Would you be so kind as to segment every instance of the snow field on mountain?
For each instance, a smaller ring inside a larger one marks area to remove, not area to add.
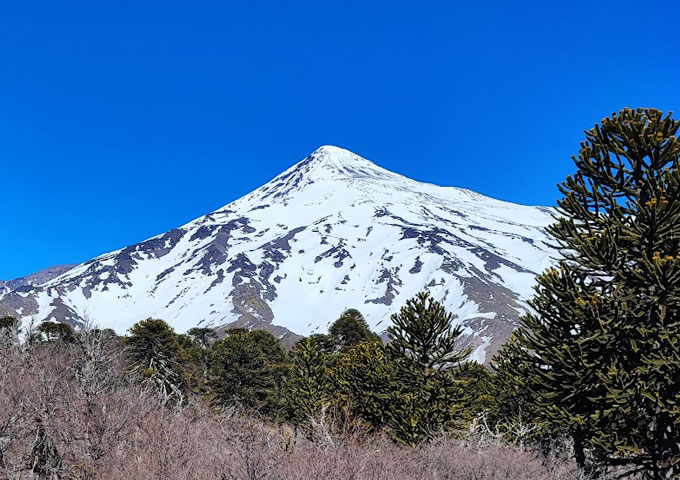
[[[523,206],[492,199],[465,189],[421,183],[388,171],[340,147],[324,146],[252,193],[177,229],[132,246],[93,259],[24,294],[28,306],[21,313],[6,300],[12,295],[0,293],[0,308],[14,308],[19,317],[60,320],[59,316],[86,314],[101,325],[123,333],[137,321],[150,317],[163,318],[181,332],[198,325],[220,326],[239,321],[258,326],[276,325],[300,335],[323,332],[346,308],[358,308],[375,331],[381,333],[390,325],[390,317],[418,292],[426,288],[452,312],[474,342],[475,358],[483,360],[496,348],[525,308],[537,274],[550,265],[554,254],[545,244],[545,227],[553,221],[548,208]]]

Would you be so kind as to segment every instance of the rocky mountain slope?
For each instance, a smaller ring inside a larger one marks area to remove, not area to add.
[[[512,331],[531,294],[535,275],[549,265],[552,252],[545,246],[543,228],[551,222],[551,212],[548,208],[523,206],[495,200],[465,189],[420,183],[384,169],[344,149],[326,145],[250,194],[183,226],[134,245],[92,259],[38,285],[26,284],[0,294],[0,311],[26,319],[55,320],[78,325],[86,314],[104,326],[124,333],[133,323],[148,317],[163,318],[181,332],[197,325],[263,327],[283,336],[289,332],[304,335],[322,331],[348,307],[360,309],[375,332],[384,332],[395,312],[418,291],[426,288],[456,314],[456,321],[463,324],[476,360],[487,360]]]
[[[76,266],[72,264],[67,264],[65,265],[60,265],[47,268],[26,276],[10,280],[0,280],[0,296],[18,288],[26,286],[40,285],[53,279]]]

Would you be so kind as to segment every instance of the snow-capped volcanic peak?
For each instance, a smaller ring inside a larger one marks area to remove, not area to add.
[[[370,161],[363,158],[347,150],[334,146],[326,145],[319,148],[308,157],[294,166],[293,169],[300,171],[311,178],[357,178],[362,177],[366,178],[395,177],[393,173],[379,167]]]
[[[347,150],[333,146],[327,145],[319,148],[307,157],[246,197],[252,202],[257,201],[286,202],[291,196],[320,181],[351,181],[360,179],[378,181],[393,181],[406,178],[386,170],[363,158]]]
[[[463,324],[476,359],[483,361],[507,338],[526,306],[536,274],[551,264],[543,229],[552,220],[550,209],[517,205],[488,198],[468,190],[421,183],[389,171],[349,151],[334,146],[323,146],[255,191],[211,213],[161,235],[86,262],[47,283],[0,294],[0,313],[79,324],[85,311],[103,325],[124,332],[131,324],[148,317],[163,318],[181,332],[197,325],[231,325],[266,328],[282,336],[324,332],[346,307],[359,308],[374,331],[381,332],[388,327],[391,315],[420,290],[427,289],[456,315],[456,321]]]
[[[402,177],[378,166],[372,162],[340,147],[325,145],[316,150],[306,158],[295,165],[274,180],[283,179],[286,175],[295,173],[294,176],[312,181],[319,179],[330,179],[341,180],[362,178],[366,179],[381,180],[397,179]]]

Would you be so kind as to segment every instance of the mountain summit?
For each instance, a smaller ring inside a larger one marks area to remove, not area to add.
[[[123,333],[135,322],[150,317],[163,318],[181,332],[198,325],[266,328],[281,336],[322,332],[347,308],[358,308],[376,332],[383,332],[390,323],[390,316],[419,291],[427,289],[449,309],[464,326],[475,360],[486,361],[509,335],[526,306],[536,274],[551,263],[543,229],[553,220],[548,208],[523,206],[495,200],[468,190],[421,183],[389,171],[349,151],[333,146],[323,146],[255,191],[186,225],[131,246],[94,258],[53,279],[0,293],[0,313],[79,324],[86,314],[100,324]]]
[[[338,147],[329,145],[325,145],[317,149],[305,159],[292,167],[291,170],[302,170],[306,173],[314,176],[314,171],[317,175],[325,173],[334,176],[347,177],[376,176],[384,175],[388,177],[396,175],[379,167],[372,162],[355,154],[348,150]]]
[[[285,202],[289,196],[300,192],[307,187],[320,181],[334,181],[345,182],[355,180],[369,180],[384,182],[389,181],[398,182],[411,180],[380,167],[368,160],[340,147],[326,145],[320,147],[304,159],[282,173],[266,184],[245,197],[250,201],[260,201],[266,199],[276,202]]]

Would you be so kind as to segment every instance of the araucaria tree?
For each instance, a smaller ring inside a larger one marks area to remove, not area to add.
[[[308,427],[311,421],[321,414],[332,403],[330,374],[325,362],[325,356],[319,345],[309,338],[304,338],[298,342],[290,353],[291,368],[283,388],[282,393],[285,415],[295,423],[304,429]]]
[[[16,318],[9,316],[2,316],[0,319],[0,345],[15,344],[19,343],[20,323]]]
[[[388,328],[389,341],[388,350],[396,362],[399,388],[393,405],[388,414],[388,432],[401,443],[414,446],[442,431],[454,428],[461,419],[462,399],[459,382],[452,374],[452,369],[467,358],[470,353],[468,349],[459,350],[456,343],[463,330],[460,326],[454,328],[452,324],[453,316],[438,302],[424,292],[407,302],[400,312],[391,317],[393,325]]]
[[[535,312],[524,317],[512,353],[526,368],[525,383],[532,391],[539,417],[551,428],[572,435],[579,464],[629,464],[650,479],[670,478],[680,472],[680,143],[676,137],[680,123],[656,109],[625,109],[606,118],[588,132],[574,161],[578,171],[559,186],[563,198],[557,202],[559,215],[549,231],[563,258],[557,267],[540,276],[532,306]]]
[[[345,348],[365,342],[374,341],[380,341],[380,338],[370,330],[362,314],[357,309],[347,309],[342,314],[329,328],[329,334],[336,344],[341,348]]]
[[[401,309],[399,313],[392,315],[391,319],[393,323],[388,329],[389,341],[389,349],[398,357],[409,363],[425,376],[431,376],[436,372],[444,370],[466,359],[470,351],[457,349],[457,341],[462,332],[462,326],[453,327],[452,323],[453,317],[452,313],[447,312],[443,305],[425,292],[421,292],[407,302]]]
[[[209,384],[212,388],[214,404],[223,407],[243,407],[264,413],[273,414],[278,407],[279,400],[278,396],[286,369],[284,364],[285,354],[277,338],[268,332],[260,330],[249,331],[242,329],[232,329],[226,337],[216,342],[212,348],[209,360]]]
[[[181,367],[178,361],[180,350],[178,336],[168,324],[162,320],[150,318],[137,323],[130,328],[130,334],[125,343],[127,355],[130,361],[132,370],[140,373],[145,383],[153,387],[157,392],[162,403],[182,404],[185,399],[185,384]]]

